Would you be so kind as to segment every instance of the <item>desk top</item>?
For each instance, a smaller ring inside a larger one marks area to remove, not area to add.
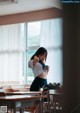
[[[48,96],[41,95],[37,96],[27,95],[11,95],[9,96],[2,96],[0,97],[0,101],[10,101],[8,100],[12,101],[16,101],[27,100],[33,100],[31,99],[36,100],[43,98],[46,98]]]
[[[17,91],[19,92],[5,92],[6,95],[38,95],[42,94],[42,91],[31,91],[21,92]]]

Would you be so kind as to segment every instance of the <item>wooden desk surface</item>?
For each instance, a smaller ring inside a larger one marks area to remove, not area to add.
[[[42,91],[31,91],[21,92],[17,91],[19,92],[5,92],[5,95],[41,95],[42,93]]]
[[[42,108],[43,104],[43,99],[46,98],[47,98],[47,96],[41,95],[34,96],[32,95],[12,95],[8,96],[0,96],[0,106],[7,106],[7,110],[9,108],[13,108],[14,112],[15,113],[16,113],[16,109],[19,108],[20,108],[21,112],[19,113],[24,113],[23,108],[32,106],[37,105],[39,105],[39,113],[43,113],[43,106]]]
[[[34,100],[42,98],[46,98],[46,96],[42,95],[38,96],[26,95],[11,95],[9,96],[2,96],[0,97],[0,101],[16,101],[29,100]]]

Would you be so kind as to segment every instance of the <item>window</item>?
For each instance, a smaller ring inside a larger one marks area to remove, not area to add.
[[[22,51],[21,49],[22,43],[21,39],[22,41],[22,34],[21,30],[22,32],[21,28],[22,24],[16,24],[12,25],[0,26],[0,84],[13,84],[11,83],[15,84],[19,83],[20,80],[21,82],[23,70],[22,69]]]
[[[28,62],[31,57],[39,47],[43,46],[44,47],[48,50],[48,55],[47,59],[46,64],[48,64],[50,68],[49,70],[50,70],[48,74],[48,82],[58,82],[62,83],[62,20],[61,18],[57,18],[55,19],[51,19],[39,21],[33,22],[24,23],[9,25],[4,26],[0,26],[0,63],[1,61],[0,68],[1,68],[0,73],[1,79],[0,83],[3,84],[7,83],[8,84],[17,84],[17,83],[21,84],[25,84],[25,83],[29,84],[33,81],[34,77],[33,73],[29,67],[28,69]]]
[[[29,84],[33,81],[34,77],[32,70],[29,68],[28,67],[28,61],[29,61],[31,57],[40,46],[40,39],[41,25],[41,21],[37,21],[39,22],[31,22],[27,24],[27,40],[26,49],[27,47],[26,52],[27,56],[26,59],[27,57],[26,63],[27,61],[27,70],[24,70],[28,72],[27,73],[28,76],[24,75],[28,78],[25,79],[28,81],[25,81]]]

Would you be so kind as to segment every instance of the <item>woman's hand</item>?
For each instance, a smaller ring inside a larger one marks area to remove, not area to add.
[[[45,69],[48,73],[49,69],[49,66],[46,65],[45,68]]]
[[[39,60],[40,59],[36,56],[34,56],[34,59],[37,63]]]

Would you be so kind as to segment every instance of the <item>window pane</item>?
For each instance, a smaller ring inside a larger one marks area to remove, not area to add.
[[[39,46],[40,44],[40,30],[41,22],[39,20],[38,22],[34,22],[28,23],[27,32],[27,40],[28,38],[27,42],[27,46]]]
[[[16,84],[22,83],[22,72],[23,74],[22,65],[22,53],[21,55],[22,51],[21,52],[22,48],[22,24],[12,24],[10,25],[6,25],[0,26],[0,62],[1,60],[0,67],[0,79],[1,77],[0,82],[2,84],[13,84],[18,83]]]
[[[27,56],[27,84],[31,84],[32,80],[33,82],[34,76],[34,75],[31,69],[29,68],[28,67],[28,62],[30,59],[32,55],[33,55],[40,45],[40,37],[41,25],[41,21],[36,21],[38,22],[33,22],[27,23],[27,49],[28,47]]]
[[[27,83],[29,84],[33,81],[34,77],[34,75],[31,69],[31,68],[28,67],[28,62],[32,56],[35,52],[37,50],[28,50],[27,53]]]
[[[51,82],[52,83],[57,82],[58,84],[58,82],[62,84],[63,80],[62,79],[62,50],[60,49],[52,50],[54,49],[48,51],[48,55],[46,65],[47,63],[50,67],[49,68],[49,72],[47,76],[48,82],[48,83]]]

